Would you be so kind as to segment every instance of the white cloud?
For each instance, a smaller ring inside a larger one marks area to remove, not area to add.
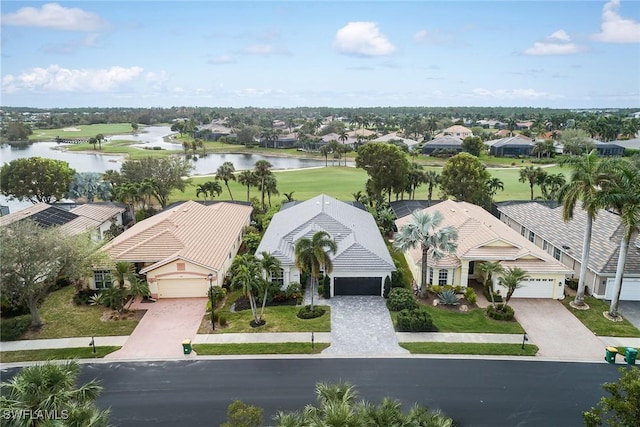
[[[422,42],[426,40],[428,36],[428,32],[425,30],[420,30],[413,35],[413,40],[416,42]]]
[[[640,23],[634,21],[634,20],[622,18],[618,13],[620,2],[619,0],[612,0],[604,5],[602,15],[601,32],[593,35],[594,40],[606,43],[640,43]]]
[[[333,44],[333,47],[341,53],[354,55],[371,57],[388,55],[394,53],[396,49],[390,42],[385,35],[381,33],[376,23],[370,22],[350,22],[337,31]]]
[[[127,68],[118,66],[114,66],[107,69],[71,69],[63,68],[57,65],[51,65],[45,68],[38,67],[16,76],[7,74],[2,80],[2,90],[11,93],[19,91],[58,92],[103,92],[115,89],[122,84],[133,80],[140,76],[143,71],[141,67],[136,66]]]
[[[146,80],[154,90],[160,90],[165,88],[164,83],[169,79],[168,74],[164,71],[159,72],[147,72],[145,76]]]
[[[61,6],[56,3],[43,4],[40,9],[32,7],[24,7],[19,9],[15,13],[11,13],[2,15],[2,24],[16,26],[47,28],[70,31],[95,32],[107,29],[108,25],[106,21],[96,14],[77,8],[69,8]]]
[[[539,42],[535,42],[533,46],[523,51],[523,53],[527,55],[539,56],[544,55],[568,55],[578,53],[584,50],[583,47],[572,42],[570,37],[564,30],[560,29],[551,34],[543,41]]]
[[[472,94],[477,97],[508,99],[557,99],[562,97],[559,95],[553,94],[546,92],[541,92],[534,89],[503,89],[491,90],[483,88],[477,88],[472,90]]]

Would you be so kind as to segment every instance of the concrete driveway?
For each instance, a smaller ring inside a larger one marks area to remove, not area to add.
[[[604,361],[605,345],[557,300],[539,299],[511,299],[509,303],[515,310],[516,319],[524,328],[531,343],[539,347],[538,356],[554,359],[589,361]]]
[[[105,358],[114,359],[150,358],[158,357],[163,358],[172,357],[181,358],[185,357],[181,344],[183,340],[188,339],[194,340],[201,322],[206,310],[207,298],[175,298],[173,299],[161,299],[153,303],[145,303],[135,302],[132,308],[139,309],[147,309],[146,313],[121,349],[106,356]]]
[[[640,301],[619,301],[619,311],[622,316],[637,328],[640,329]]]

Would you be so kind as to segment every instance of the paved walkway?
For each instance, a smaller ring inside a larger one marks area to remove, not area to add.
[[[292,332],[294,333],[233,333],[211,334],[197,334],[192,344],[217,344],[240,343],[278,343],[301,342],[311,342],[312,333]],[[315,343],[331,343],[331,334],[328,332],[316,332],[312,335]]]
[[[178,299],[160,299],[153,303],[144,303],[137,302],[133,304],[134,309],[147,309],[146,313],[121,349],[105,356],[106,359],[130,359],[164,357],[184,357],[181,342],[186,339],[194,340],[206,310],[207,298],[182,298]]]

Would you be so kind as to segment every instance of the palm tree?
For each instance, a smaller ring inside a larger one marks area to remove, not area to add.
[[[412,199],[415,199],[415,192],[418,187],[426,181],[425,174],[423,166],[416,163],[410,163],[407,178],[407,189],[409,193],[409,197]]]
[[[222,193],[222,189],[219,183],[215,181],[208,181],[204,183],[197,186],[196,191],[196,197],[200,197],[202,193],[206,202],[208,196],[213,199],[216,195],[218,196]]]
[[[233,163],[229,161],[225,161],[221,166],[219,166],[216,172],[216,180],[223,180],[228,190],[230,197],[232,201],[234,200],[228,183],[231,180],[235,181],[236,179],[235,172],[235,168]]]
[[[503,191],[504,191],[504,184],[500,179],[496,177],[491,177],[487,182],[487,190],[492,197],[496,194],[498,190]]]
[[[240,172],[237,178],[238,183],[247,187],[247,202],[251,201],[250,200],[250,187],[258,185],[258,180],[254,172],[250,170],[244,170]]]
[[[100,151],[101,149],[101,145],[105,138],[103,134],[100,133],[96,135],[95,138],[98,144]]]
[[[325,167],[328,167],[328,154],[330,153],[331,149],[327,143],[320,148],[320,154],[324,156],[325,158]]]
[[[281,268],[281,264],[279,260],[275,256],[263,250],[260,254],[260,266],[264,274],[264,281],[263,298],[261,310],[259,320],[262,321],[267,300],[267,297],[269,293],[269,289],[272,285],[272,278],[280,273]]]
[[[132,263],[124,261],[117,261],[111,273],[112,277],[112,282],[115,286],[116,283],[120,289],[124,289],[126,281],[130,281],[134,275],[134,266]]]
[[[301,238],[294,245],[295,263],[300,272],[311,274],[311,300],[310,309],[313,310],[315,289],[317,285],[321,270],[326,274],[330,274],[334,268],[330,254],[334,255],[337,251],[337,245],[326,231],[318,231],[310,238]]]
[[[455,228],[451,226],[438,228],[443,219],[443,215],[440,211],[436,211],[431,214],[424,211],[415,210],[412,214],[412,220],[408,223],[402,226],[397,234],[396,232],[393,247],[404,252],[419,246],[422,250],[421,263],[421,279],[420,288],[423,293],[426,289],[427,283],[428,258],[429,254],[436,261],[445,255],[455,252],[457,245],[458,234]]]
[[[603,199],[607,206],[611,206],[620,216],[620,220],[623,232],[623,235],[621,240],[614,284],[614,290],[608,315],[614,319],[618,317],[618,305],[622,284],[625,264],[629,245],[632,235],[640,230],[640,170],[627,161],[619,161],[614,173],[613,182],[607,185],[603,192]]]
[[[264,188],[267,193],[267,195],[269,207],[271,207],[271,197],[272,195],[276,195],[276,196],[280,194],[277,188],[277,180],[275,176],[274,175],[270,175],[265,178],[264,183]]]
[[[546,174],[544,181],[541,185],[542,194],[545,199],[550,200],[557,200],[558,194],[560,189],[566,184],[566,180],[564,174],[559,173],[557,174]]]
[[[40,414],[67,414],[67,420],[59,424],[78,426],[88,426],[101,427],[108,426],[109,410],[101,411],[95,403],[103,388],[94,380],[79,386],[76,385],[80,374],[80,365],[74,360],[60,363],[48,362],[23,368],[18,374],[8,381],[1,384],[0,407],[7,413]],[[58,425],[52,422],[36,423],[27,416],[20,423],[10,425]]]
[[[259,187],[261,191],[261,208],[263,213],[266,209],[265,208],[265,193],[266,189],[265,184],[265,179],[272,174],[271,168],[272,164],[266,160],[258,160],[254,165],[254,173],[259,183]]]
[[[495,305],[494,296],[494,292],[492,284],[492,278],[493,274],[502,274],[504,270],[500,263],[497,261],[493,261],[491,262],[484,262],[479,265],[478,268],[479,271],[484,274],[485,278],[484,282],[484,286],[489,292],[492,304]]]
[[[428,187],[428,206],[431,206],[432,197],[434,188],[440,183],[440,176],[437,172],[432,170],[425,171],[424,183],[426,183]]]
[[[94,137],[90,137],[88,141],[89,143],[93,145],[93,149],[96,150],[96,146],[98,142],[98,140]]]
[[[582,209],[586,211],[587,217],[583,241],[578,287],[573,304],[577,306],[584,306],[585,281],[590,251],[592,228],[598,211],[602,206],[600,198],[601,194],[601,187],[607,180],[607,172],[610,168],[608,162],[599,161],[596,151],[592,149],[590,153],[577,157],[570,157],[566,162],[572,168],[571,181],[563,186],[558,193],[558,201],[563,204],[563,218],[566,223],[573,218],[575,207],[580,199],[582,203]]]
[[[290,191],[292,192],[286,193],[287,192],[283,193],[283,194],[285,198],[285,202],[291,202],[295,201],[293,195],[295,191]]]
[[[541,167],[530,166],[526,166],[520,170],[519,177],[519,182],[524,182],[522,183],[528,182],[530,187],[530,196],[531,200],[534,200],[534,185],[538,183],[540,179],[540,177],[544,172]]]
[[[244,296],[248,298],[252,312],[254,325],[258,326],[263,323],[258,316],[257,308],[255,300],[254,292],[260,288],[260,285],[263,280],[261,273],[261,267],[259,262],[254,255],[246,253],[242,255],[237,256],[232,267],[232,287],[241,289]]]
[[[518,267],[512,268],[507,268],[502,276],[499,281],[500,285],[507,288],[507,293],[503,301],[504,302],[503,309],[506,309],[508,303],[516,289],[520,288],[522,285],[522,281],[528,278],[528,274],[525,271]]]

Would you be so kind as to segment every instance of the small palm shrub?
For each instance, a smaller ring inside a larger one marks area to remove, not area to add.
[[[455,290],[451,289],[445,289],[445,290],[438,294],[438,298],[439,298],[441,303],[447,305],[458,305],[458,298],[456,293]]]
[[[227,290],[219,286],[211,286],[207,292],[207,295],[209,299],[210,302],[213,296],[214,305],[215,304],[219,304],[218,303],[223,300],[226,295]],[[210,310],[210,303],[208,306],[208,310]]]
[[[512,307],[507,305],[501,304],[489,305],[486,310],[487,315],[492,318],[496,320],[500,320],[507,321],[513,320],[514,316],[514,311]]]
[[[465,295],[465,299],[471,304],[475,304],[477,299],[476,293],[474,289],[470,287],[466,287],[464,295]]]
[[[410,310],[404,309],[399,312],[397,318],[397,327],[399,332],[424,332],[437,331],[437,327],[433,323],[431,316],[425,308],[420,308],[418,309]]]
[[[323,315],[326,311],[326,310],[318,306],[314,306],[312,311],[310,305],[307,305],[303,307],[298,311],[297,317],[303,319],[311,319],[319,317]]]
[[[228,322],[225,314],[220,314],[218,317],[218,321],[221,326],[226,326]]]
[[[404,288],[394,288],[389,292],[389,297],[386,304],[389,310],[394,311],[400,311],[406,309],[412,310],[418,307],[418,303],[414,298],[411,290]]]

